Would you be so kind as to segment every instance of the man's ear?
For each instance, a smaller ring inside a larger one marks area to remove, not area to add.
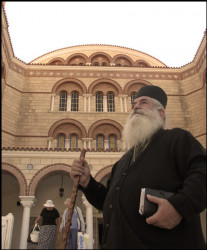
[[[159,109],[160,116],[164,119],[165,115],[165,111],[163,109]]]

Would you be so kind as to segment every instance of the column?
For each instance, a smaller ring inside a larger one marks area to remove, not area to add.
[[[91,149],[92,141],[93,139],[92,138],[88,138],[88,148]]]
[[[125,112],[127,112],[127,96],[125,96],[124,99]]]
[[[122,111],[123,113],[123,101],[122,96],[119,96],[120,100],[121,113]]]
[[[67,100],[67,111],[71,111],[71,95],[68,95]]]
[[[47,139],[48,143],[48,149],[52,148],[51,147],[52,139],[54,138],[50,137]]]
[[[31,207],[34,206],[34,203],[36,200],[35,196],[19,196],[21,203],[24,208],[23,212],[22,225],[20,238],[20,242],[19,249],[27,249],[27,240],[29,232],[29,227],[30,217]]]
[[[107,96],[103,96],[103,112],[107,112]]]
[[[82,138],[83,144],[83,148],[86,149],[87,149],[87,138]]]
[[[83,94],[84,100],[84,112],[88,111],[86,109],[86,105],[87,97],[84,95]]]
[[[70,143],[70,139],[65,139],[65,147],[68,151]]]
[[[105,151],[107,149],[109,149],[109,140],[104,140],[104,147]]]
[[[92,94],[88,95],[88,112],[91,112],[91,99],[92,95],[90,95]]]
[[[93,236],[93,209],[89,202],[87,200],[85,196],[82,197],[83,203],[85,205],[86,209],[86,223],[87,227],[86,229],[86,233],[89,234],[88,244],[87,249],[93,249],[93,245],[94,241]]]
[[[56,94],[52,94],[51,99],[51,111],[54,111],[54,102]]]

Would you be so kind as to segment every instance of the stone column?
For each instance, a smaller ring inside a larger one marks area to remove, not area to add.
[[[68,150],[69,149],[70,139],[65,139],[65,148]]]
[[[93,139],[92,138],[88,138],[88,148],[91,149],[92,141]]]
[[[91,100],[92,94],[88,95],[88,112],[91,112]]]
[[[122,113],[123,111],[123,100],[121,95],[119,95],[120,101],[120,105],[121,109],[120,107]]]
[[[83,94],[84,102],[84,112],[86,112],[87,111],[86,106],[87,97]]]
[[[124,99],[124,112],[127,112],[127,99],[128,95],[123,95]]]
[[[71,111],[71,95],[68,95],[67,98],[67,111]]]
[[[89,202],[87,200],[85,196],[82,197],[83,203],[85,205],[86,209],[86,223],[87,227],[86,229],[86,233],[89,234],[88,244],[87,249],[93,249],[93,245],[94,241],[93,236],[93,209]]]
[[[54,102],[56,94],[52,94],[51,99],[51,111],[54,111]]]
[[[107,112],[107,96],[103,96],[103,112]]]
[[[47,139],[48,143],[48,149],[52,148],[51,147],[52,139],[54,138],[50,137]]]
[[[105,151],[107,149],[109,149],[109,140],[104,140],[104,147]]]
[[[87,138],[82,138],[83,144],[83,148],[86,149],[87,149]]]
[[[20,242],[19,249],[27,249],[27,240],[29,232],[29,228],[30,218],[31,207],[35,205],[34,204],[36,200],[35,196],[19,196],[21,203],[24,208],[23,212],[22,225],[20,238]]]

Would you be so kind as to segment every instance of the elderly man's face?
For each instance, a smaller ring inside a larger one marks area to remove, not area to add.
[[[159,104],[157,105],[152,98],[145,96],[141,96],[143,97],[136,98],[132,104],[132,110],[130,114],[127,119],[126,123],[122,132],[123,137],[123,141],[127,142],[131,146],[135,145],[136,144],[144,144],[158,129],[163,128],[164,128],[164,109],[160,108],[158,108]]]
[[[154,102],[153,103],[153,99],[147,96],[142,96],[140,97],[135,99],[132,104],[132,114],[130,115],[134,115],[136,114],[140,115],[144,115],[146,110],[147,113],[147,111],[156,109],[156,106]],[[164,117],[164,110],[162,109],[158,109],[159,113],[162,118]]]
[[[145,109],[153,109],[155,106],[151,98],[147,96],[143,96],[138,98],[137,98],[133,101],[132,105],[132,109],[134,110],[139,109],[147,110]]]

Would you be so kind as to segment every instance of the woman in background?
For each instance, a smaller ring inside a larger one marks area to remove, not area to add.
[[[66,247],[65,249],[77,249],[77,241],[78,231],[81,231],[84,235],[85,231],[85,224],[82,213],[81,209],[77,206],[75,204],[74,211],[72,217],[70,229],[67,240]],[[62,221],[60,225],[59,231],[64,237],[64,233],[65,227],[67,223],[67,218],[69,213],[70,207],[71,198],[67,198],[64,202],[67,208],[64,210],[62,218]]]
[[[38,245],[38,249],[53,249],[55,245],[56,239],[56,227],[58,223],[58,221],[60,217],[58,210],[55,208],[52,200],[47,200],[40,214],[37,218],[35,222],[36,223],[40,225],[41,224],[39,236]]]

